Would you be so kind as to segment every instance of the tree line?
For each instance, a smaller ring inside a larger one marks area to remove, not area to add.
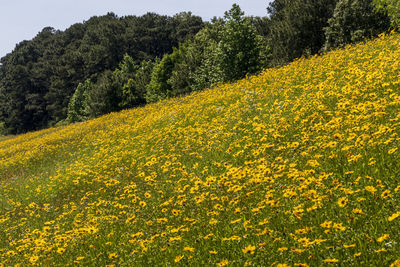
[[[44,128],[52,126],[66,118],[68,109],[68,104],[78,85],[88,79],[96,83],[104,72],[115,69],[126,53],[133,57],[137,65],[144,60],[153,60],[171,52],[174,47],[195,35],[204,25],[202,19],[189,13],[183,13],[170,17],[149,13],[141,17],[134,16],[118,17],[112,13],[103,16],[90,18],[87,22],[74,24],[65,31],[57,31],[50,27],[44,28],[33,40],[20,42],[12,52],[1,59],[0,74],[0,121],[4,122],[6,132],[15,134]]]
[[[0,130],[5,134],[16,134],[57,125],[82,121],[108,113],[204,89],[219,83],[235,81],[260,71],[264,68],[285,64],[299,57],[312,55],[364,40],[399,26],[400,8],[397,0],[274,0],[266,7],[266,17],[246,17],[238,5],[234,5],[222,18],[214,18],[209,22],[203,22],[201,18],[188,12],[178,14],[172,17],[149,13],[140,17],[134,16],[119,17],[112,13],[99,17],[94,17],[83,23],[74,24],[65,31],[57,31],[52,28],[44,28],[33,40],[20,42],[13,51],[0,60]]]

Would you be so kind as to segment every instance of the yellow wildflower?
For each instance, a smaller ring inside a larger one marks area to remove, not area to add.
[[[348,202],[348,199],[346,197],[342,197],[340,198],[339,198],[337,202],[340,208],[341,207],[345,207]]]
[[[385,234],[383,235],[377,239],[377,242],[382,242],[388,239],[389,239],[389,235],[387,234]]]
[[[229,260],[225,259],[224,259],[218,263],[217,262],[217,266],[222,267],[222,266],[226,266],[229,262]]]
[[[324,259],[323,262],[326,263],[335,263],[339,262],[339,260],[334,258],[327,258],[329,259]]]
[[[256,246],[248,245],[248,246],[243,249],[242,248],[243,253],[248,254],[254,254],[255,249],[256,251]]]
[[[115,253],[110,253],[109,255],[109,259],[115,259],[119,256]]]
[[[179,255],[181,256],[176,256],[174,260],[175,263],[180,262],[184,257],[184,255]]]
[[[185,246],[184,251],[193,252],[194,252],[195,249],[191,247],[186,247]]]
[[[400,216],[400,211],[397,211],[399,212],[394,213],[390,216],[388,218],[389,223],[390,222],[394,220]]]

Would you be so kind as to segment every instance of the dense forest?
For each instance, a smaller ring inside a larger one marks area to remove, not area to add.
[[[398,0],[273,0],[266,8],[266,17],[246,17],[238,5],[234,5],[222,18],[214,18],[209,23],[190,13],[180,13],[172,17],[149,13],[142,16],[131,16],[119,17],[112,13],[73,25],[64,31],[59,31],[49,27],[45,28],[30,41],[24,41],[16,45],[15,49],[0,60],[0,134],[17,134],[58,125],[82,121],[108,113],[204,89],[218,83],[235,81],[260,71],[264,68],[282,65],[302,56],[310,56],[370,38],[400,25],[400,9]]]

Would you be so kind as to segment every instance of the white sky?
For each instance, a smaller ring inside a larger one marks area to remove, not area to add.
[[[163,1],[149,0],[140,1],[136,0],[49,0],[0,0],[0,58],[13,50],[16,44],[24,40],[30,40],[45,27],[50,26],[56,29],[64,30],[73,24],[87,20],[92,16],[97,15],[104,15],[108,12],[114,12],[117,16],[134,15],[142,15],[148,12],[154,12],[163,15],[172,15],[184,11],[190,11],[195,15],[201,16],[205,21],[215,16],[222,17],[226,11],[231,8],[233,3],[238,3],[246,15],[261,16],[267,16],[266,8],[271,0],[202,0],[198,1],[186,0],[167,0]]]

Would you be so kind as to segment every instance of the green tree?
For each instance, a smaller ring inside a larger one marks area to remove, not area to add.
[[[6,127],[5,128],[5,123],[1,121],[0,122],[0,136],[5,135],[7,134]]]
[[[119,82],[122,89],[122,100],[120,104],[119,104],[121,108],[129,108],[140,105],[146,103],[145,97],[146,91],[146,86],[150,83],[151,75],[154,65],[153,61],[149,60],[142,61],[140,65],[135,64],[134,59],[128,55],[125,55],[124,60],[120,64],[120,68],[114,71],[114,75]]]
[[[266,61],[268,52],[264,38],[258,34],[254,25],[258,23],[260,29],[265,25],[265,21],[246,18],[238,5],[233,5],[232,9],[226,13],[224,19],[219,19],[215,18],[194,36],[193,40],[188,40],[180,45],[171,54],[165,55],[162,59],[154,68],[151,81],[147,88],[146,98],[149,103],[163,98],[177,96],[206,88],[220,82],[233,81],[243,78],[247,74],[254,74],[266,65]]]
[[[162,60],[155,64],[153,72],[151,77],[151,81],[147,87],[146,101],[153,102],[167,97],[171,97],[189,93],[195,90],[200,90],[205,88],[218,81],[223,81],[223,74],[220,70],[220,61],[221,57],[220,53],[215,51],[220,51],[218,44],[221,38],[222,26],[223,20],[213,19],[212,23],[208,23],[203,29],[194,36],[193,40],[188,40],[180,45],[170,54],[165,55]]]
[[[180,45],[178,49],[174,52],[178,55],[175,57],[176,61],[174,67],[169,77],[168,82],[171,91],[170,96],[176,96],[181,95],[192,92],[191,86],[193,82],[191,75],[194,70],[197,66],[196,62],[198,58],[192,49],[193,49],[192,43],[190,40]]]
[[[122,89],[119,82],[110,70],[108,70],[101,74],[97,82],[93,86],[88,95],[89,116],[93,118],[105,114],[112,112],[121,111],[120,104],[122,100]]]
[[[396,28],[400,28],[400,1],[398,0],[374,0],[374,3],[377,9],[381,11],[385,11],[390,16],[392,27]]]
[[[26,132],[28,130],[34,130],[32,123],[32,114],[28,112],[25,108],[27,101],[24,93],[28,87],[30,89],[30,83],[27,78],[27,68],[21,65],[14,65],[11,70],[7,70],[7,75],[2,79],[1,90],[1,119],[4,123],[4,126],[7,134],[17,134]],[[20,79],[14,79],[18,77]]]
[[[326,38],[324,29],[328,26],[328,19],[332,17],[334,9],[338,0],[322,0],[318,1],[312,0],[275,0],[269,4],[268,11],[270,15],[269,32],[268,42],[271,49],[271,61],[273,65],[284,64],[302,56],[312,55],[318,53],[325,43]]]
[[[14,51],[1,59],[1,78],[0,85],[1,91],[0,95],[2,106],[0,116],[0,120],[4,122],[8,133],[16,134],[47,127],[48,114],[44,97],[48,83],[47,75],[51,75],[51,66],[40,60],[43,55],[43,49],[51,40],[53,33],[52,28],[46,28],[35,37],[34,42],[25,41],[18,44]]]
[[[193,74],[193,78],[194,82],[193,87],[194,90],[201,90],[210,87],[214,84],[220,83],[225,81],[225,74],[222,68],[222,53],[218,44],[218,43],[209,42],[211,43],[208,46],[204,48],[203,57],[200,66],[195,70]]]
[[[253,74],[260,70],[262,65],[260,61],[261,51],[261,44],[255,29],[252,25],[250,20],[246,19],[243,12],[238,5],[234,4],[231,10],[227,11],[224,16],[225,22],[224,28],[222,32],[221,40],[219,45],[221,53],[221,68],[224,74],[224,79],[227,81],[234,81],[242,78],[246,76],[246,74]]]
[[[83,83],[79,83],[79,84],[74,94],[71,98],[68,106],[67,123],[71,123],[83,121],[89,119],[89,94],[93,87],[93,83],[88,79]]]
[[[343,46],[347,44],[363,41],[364,39],[373,37],[387,30],[390,26],[390,21],[388,16],[384,12],[375,10],[372,0],[340,0],[336,6],[333,17],[328,20],[329,25],[326,29],[326,48],[329,49]]]
[[[204,26],[204,24],[200,16],[195,16],[190,12],[182,12],[173,16],[172,20],[173,30],[173,39],[177,40],[179,42],[177,43],[182,43],[193,38]]]
[[[174,49],[173,53],[165,55],[159,63],[155,65],[151,76],[151,80],[147,87],[147,91],[145,97],[147,102],[155,102],[159,100],[164,99],[173,95],[171,84],[169,83],[169,79],[178,60],[180,60],[180,54],[178,49]]]
[[[187,76],[191,81],[190,88],[191,91],[195,91],[202,90],[211,86],[216,83],[223,82],[224,80],[224,74],[221,68],[221,52],[219,44],[221,42],[221,38],[225,23],[223,19],[214,18],[211,22],[204,27],[195,37],[193,41],[187,50],[188,50],[189,55],[186,56],[191,62],[190,72]]]

